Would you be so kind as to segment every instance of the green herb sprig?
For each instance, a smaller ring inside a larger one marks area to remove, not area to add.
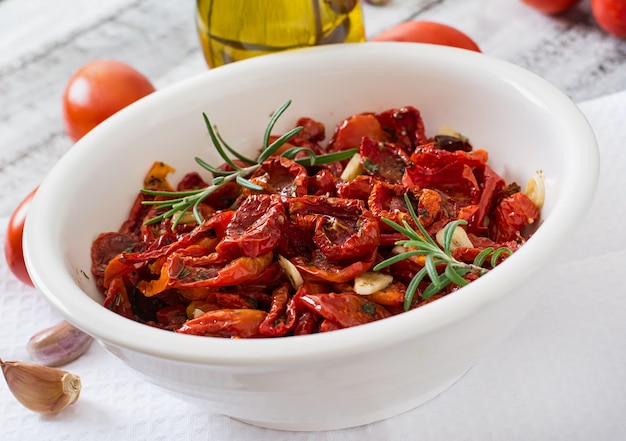
[[[452,283],[463,287],[469,283],[464,277],[467,273],[474,272],[481,276],[491,270],[482,266],[490,255],[490,264],[493,269],[498,263],[500,258],[505,254],[511,255],[513,251],[507,247],[503,247],[495,249],[491,247],[486,248],[477,255],[472,264],[459,261],[453,257],[451,248],[454,231],[460,225],[468,224],[463,220],[456,220],[447,224],[443,230],[442,247],[435,241],[424,228],[410,202],[409,196],[405,194],[405,200],[411,216],[420,231],[413,229],[405,219],[402,226],[386,218],[381,218],[385,223],[406,236],[406,240],[397,241],[396,244],[407,248],[407,251],[387,259],[374,266],[373,270],[378,271],[395,263],[414,256],[425,256],[425,265],[413,278],[407,287],[404,302],[404,309],[408,310],[411,305],[419,284],[428,276],[430,282],[422,294],[422,299],[427,299],[438,293]],[[440,273],[436,266],[443,266],[444,270]]]
[[[255,160],[242,155],[224,141],[204,112],[203,117],[213,145],[221,157],[233,170],[226,171],[217,169],[198,157],[194,160],[202,167],[215,175],[210,186],[203,189],[184,191],[164,191],[152,190],[144,188],[140,191],[148,195],[169,197],[165,200],[143,201],[147,205],[153,205],[160,209],[165,211],[147,221],[146,224],[158,223],[167,218],[173,218],[173,228],[178,224],[186,213],[191,210],[197,222],[202,224],[203,220],[199,210],[199,204],[211,194],[226,184],[233,181],[243,187],[258,191],[263,190],[261,186],[255,184],[247,178],[260,168],[263,162],[271,157],[281,147],[302,130],[302,125],[292,129],[270,143],[271,134],[276,123],[291,103],[290,99],[279,107],[272,115],[264,133],[262,150]],[[319,155],[309,148],[299,147],[294,147],[286,150],[280,156],[290,159],[304,166],[322,165],[344,160],[353,156],[359,149],[354,149]],[[236,163],[230,155],[247,165],[242,167]],[[305,152],[307,156],[295,158],[297,154]]]

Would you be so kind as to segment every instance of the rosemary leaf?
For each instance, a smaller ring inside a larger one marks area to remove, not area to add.
[[[454,283],[459,286],[466,286],[469,282],[462,277],[470,271],[465,268],[459,268],[452,265],[447,265],[444,273],[450,281]]]
[[[314,158],[314,164],[312,161],[310,156],[302,158],[298,158],[293,161],[300,164],[305,166],[318,165],[322,165],[345,160],[350,159],[356,153],[358,153],[359,149],[349,149],[343,151],[324,154],[322,155],[316,155]]]
[[[225,149],[226,149],[234,156],[241,161],[251,165],[256,164],[256,161],[245,156],[241,154],[227,144],[222,137],[218,131],[215,131],[215,135],[216,135],[219,141]]]
[[[436,266],[435,261],[432,254],[427,254],[425,261],[425,268],[430,279],[432,283],[436,286],[437,290],[441,290],[441,286],[439,282],[439,277]]]
[[[494,248],[490,247],[483,249],[474,259],[473,264],[477,266],[482,266],[484,263],[486,259],[494,250]]]
[[[272,156],[275,152],[292,138],[304,128],[299,126],[282,135],[282,136],[277,139],[270,145],[265,148],[258,158],[258,162],[260,163]]]
[[[217,136],[212,124],[205,113],[203,113],[203,117],[208,131],[215,148],[223,159],[228,164],[236,170],[241,170],[241,168],[236,164],[232,160],[225,152],[220,140]]]
[[[288,100],[280,106],[272,115],[264,133],[263,144],[267,148],[269,145],[269,141],[272,132],[277,121],[283,113],[284,113],[291,103],[291,100]],[[257,162],[262,162],[261,160]]]
[[[506,253],[510,255],[514,252],[508,248],[504,247],[502,247],[497,249],[493,252],[490,263],[493,268],[497,265],[499,257],[504,254]]]
[[[405,293],[404,309],[408,310],[411,306],[419,284],[428,277],[430,281],[421,296],[422,300],[426,300],[445,289],[449,285],[453,283],[459,286],[466,286],[469,282],[463,277],[472,271],[480,277],[490,270],[481,266],[491,254],[491,263],[493,268],[498,263],[498,259],[505,254],[513,254],[509,248],[499,248],[495,250],[489,247],[479,253],[472,264],[461,262],[454,258],[451,251],[454,231],[459,225],[466,224],[466,221],[461,219],[449,222],[444,228],[442,246],[438,244],[421,223],[410,200],[409,196],[405,193],[404,198],[409,212],[417,228],[418,232],[403,218],[402,225],[385,218],[381,220],[405,236],[406,240],[397,241],[396,245],[406,246],[410,251],[390,257],[374,266],[373,270],[377,271],[411,257],[419,255],[425,255],[425,264],[415,275],[410,282]]]
[[[415,294],[419,285],[426,275],[426,269],[422,268],[413,278],[409,284],[405,293],[404,305],[404,311],[409,310],[413,300]]]
[[[232,173],[232,171],[220,170],[212,166],[202,159],[196,156],[195,160],[199,165],[208,171],[214,174],[215,175],[223,176],[227,176]]]
[[[253,183],[239,175],[236,176],[236,181],[240,186],[253,190],[257,191],[261,191],[264,189],[263,187]]]
[[[393,264],[411,257],[423,254],[423,251],[410,251],[397,255],[377,264],[373,268],[374,271],[378,271]]]
[[[308,157],[311,157],[315,159],[316,154],[315,153],[312,149],[304,147],[294,147],[287,150],[281,154],[281,156],[289,159],[293,160],[298,153],[304,152],[308,154],[307,158]],[[316,164],[312,164],[310,165],[314,165]]]

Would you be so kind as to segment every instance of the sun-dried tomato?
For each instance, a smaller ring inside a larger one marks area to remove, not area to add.
[[[354,293],[326,293],[324,294],[307,294],[300,297],[299,302],[309,308],[313,310],[328,320],[344,328],[360,325],[382,319],[392,315],[382,306],[368,300],[365,296],[361,296]]]
[[[381,140],[386,137],[380,123],[374,114],[368,113],[354,115],[342,121],[336,126],[334,134],[328,144],[329,151],[340,151],[359,148],[363,138],[368,137],[372,139]]]
[[[239,256],[255,257],[269,252],[278,246],[283,229],[287,222],[287,215],[280,197],[264,194],[248,196],[236,211],[227,228],[225,236],[216,248],[217,253],[226,258],[233,258]]]
[[[253,309],[220,309],[208,311],[198,317],[188,321],[175,332],[184,334],[230,338],[255,338],[265,336],[259,332],[259,327],[267,315],[265,311]]]
[[[407,154],[411,154],[418,146],[427,142],[425,131],[425,127],[419,110],[411,106],[408,106],[396,109],[390,109],[375,115],[387,137],[387,141],[395,143],[401,147]],[[373,138],[382,140],[385,138]]]
[[[310,259],[300,256],[293,257],[290,260],[297,268],[307,276],[316,280],[336,283],[340,283],[352,281],[356,277],[369,270],[374,263],[376,255],[375,251],[369,256],[356,261],[350,262],[330,262],[321,251],[315,249]]]
[[[409,162],[409,155],[396,144],[376,140],[368,137],[364,137],[360,145],[361,165],[370,174],[378,176],[381,179],[391,184],[398,184],[402,182],[404,171]]]
[[[303,196],[307,194],[308,188],[308,175],[305,167],[293,161],[283,157],[272,157],[262,163],[260,168],[249,178],[250,182],[263,187],[262,193],[273,194],[290,197]],[[251,190],[245,187],[242,192],[246,196],[260,193],[256,190]]]
[[[290,201],[289,208],[290,215],[303,219],[305,224],[313,227],[313,241],[329,260],[349,260],[356,259],[369,254],[378,247],[380,240],[380,232],[378,221],[360,200],[349,200],[338,198],[310,197],[295,198]]]
[[[487,158],[481,151],[474,151],[469,153],[461,151],[450,152],[436,149],[432,144],[423,145],[411,155],[411,165],[405,169],[405,172],[402,183],[409,188],[415,187],[437,189],[467,203],[477,203],[481,193],[481,188],[475,174],[476,169],[481,175]]]
[[[539,218],[540,212],[528,196],[523,193],[519,192],[503,199],[494,211],[493,216],[494,221],[491,225],[492,231],[491,235],[496,242],[501,242],[512,241],[521,236],[521,230],[526,226],[535,223]]]

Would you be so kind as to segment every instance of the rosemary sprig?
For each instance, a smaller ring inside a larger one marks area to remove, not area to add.
[[[146,189],[140,191],[146,194],[156,196],[164,196],[169,199],[148,201],[142,202],[147,205],[153,205],[164,212],[147,221],[146,224],[158,223],[167,218],[173,218],[173,229],[178,224],[186,213],[191,210],[197,222],[202,224],[203,220],[199,210],[199,204],[210,195],[224,185],[233,181],[243,187],[259,191],[264,189],[253,183],[247,178],[260,168],[263,162],[273,155],[284,145],[304,128],[299,126],[289,131],[270,143],[271,134],[276,123],[291,103],[290,99],[279,107],[272,115],[264,133],[261,153],[255,159],[249,158],[239,153],[224,141],[204,112],[203,117],[213,145],[221,157],[233,170],[226,171],[220,170],[198,157],[195,158],[196,163],[210,172],[215,176],[209,186],[203,189],[184,191],[162,191]],[[316,154],[313,150],[301,147],[291,147],[279,155],[305,166],[322,165],[344,160],[353,156],[359,149],[353,149],[320,155]],[[241,161],[245,166],[238,165],[234,159]],[[301,152],[307,155],[294,159]]]
[[[373,270],[378,271],[395,263],[414,256],[425,256],[425,264],[413,278],[407,287],[404,302],[404,309],[409,310],[418,287],[427,276],[430,282],[422,294],[422,299],[427,299],[438,293],[452,283],[461,286],[466,286],[469,282],[463,277],[472,271],[480,277],[491,270],[482,266],[490,255],[489,262],[492,268],[496,266],[501,256],[505,254],[511,255],[514,251],[505,247],[495,249],[490,246],[479,253],[471,264],[459,261],[452,256],[451,248],[454,231],[459,225],[468,224],[463,220],[456,220],[449,223],[443,228],[443,246],[439,245],[424,228],[410,202],[409,198],[405,193],[405,200],[411,216],[418,228],[418,232],[412,228],[405,219],[402,225],[385,218],[381,218],[385,223],[406,236],[407,240],[400,240],[395,244],[407,247],[408,251],[389,258],[375,265]],[[444,270],[440,272],[437,266],[443,266]]]

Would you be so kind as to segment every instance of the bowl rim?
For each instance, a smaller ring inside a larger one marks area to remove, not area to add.
[[[509,62],[485,54],[454,48],[424,44],[391,42],[376,42],[325,46],[297,50],[249,59],[204,72],[162,89],[138,101],[107,120],[82,139],[63,156],[44,179],[31,205],[24,232],[24,251],[27,268],[35,285],[54,308],[69,321],[106,346],[122,348],[155,357],[184,362],[230,365],[300,363],[332,357],[345,357],[387,347],[392,337],[395,344],[413,338],[417,334],[432,332],[467,316],[504,295],[501,286],[518,286],[550,261],[576,228],[572,219],[582,219],[594,195],[599,173],[599,155],[595,136],[587,120],[575,103],[557,88],[537,75]],[[377,57],[410,56],[439,60],[490,73],[552,110],[558,119],[571,121],[575,127],[574,132],[564,134],[576,147],[576,154],[568,158],[566,181],[560,197],[550,215],[527,243],[494,271],[463,288],[463,295],[449,295],[414,310],[369,324],[328,333],[291,337],[256,339],[229,339],[183,335],[155,328],[124,318],[105,308],[83,293],[66,269],[63,257],[54,247],[55,240],[46,229],[46,214],[51,212],[53,195],[60,191],[60,180],[74,164],[86,155],[86,144],[122,123],[125,115],[138,112],[206,83],[219,82],[221,78],[239,75],[243,72],[280,64],[325,57],[329,53],[350,57],[358,55]],[[525,268],[523,273],[515,268]],[[43,240],[48,246],[41,246]]]

